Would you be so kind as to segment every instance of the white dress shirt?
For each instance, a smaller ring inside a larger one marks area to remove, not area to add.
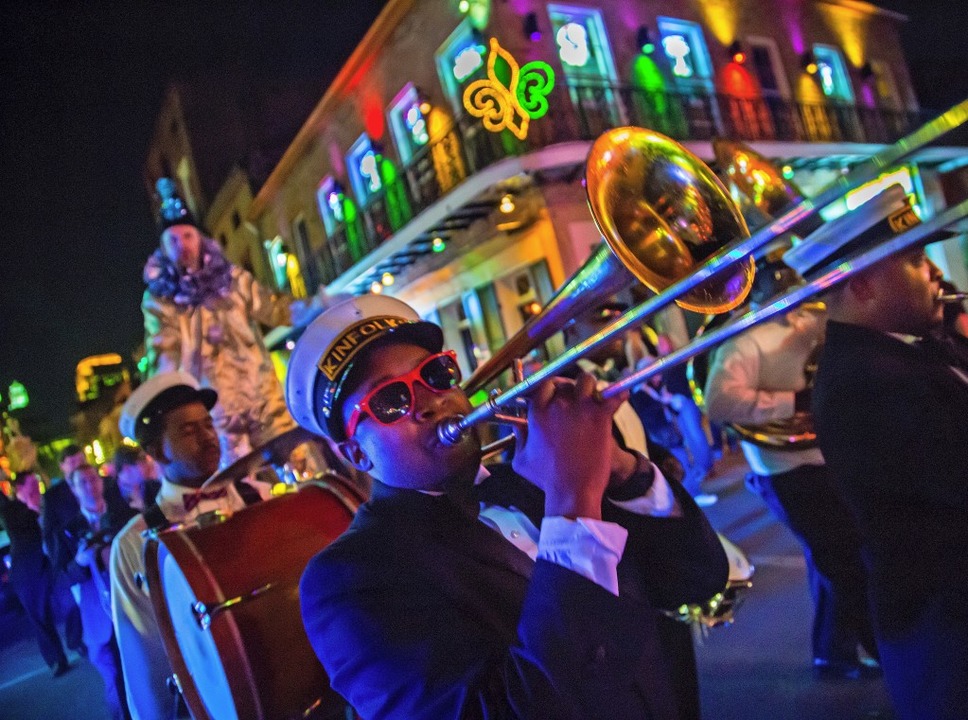
[[[176,699],[167,686],[167,679],[172,673],[157,624],[145,580],[144,541],[142,534],[148,527],[143,515],[139,514],[130,521],[113,541],[111,551],[111,598],[113,622],[121,658],[129,710],[134,720],[168,720],[175,716]],[[201,500],[191,512],[185,513],[183,495],[195,493],[197,489],[181,486],[163,479],[156,503],[171,523],[192,522],[198,515],[217,510],[229,514],[244,507],[244,502],[231,485],[224,498]]]

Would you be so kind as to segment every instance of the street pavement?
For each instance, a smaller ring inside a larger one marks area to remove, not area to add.
[[[820,681],[812,678],[809,635],[812,615],[802,554],[789,532],[773,519],[759,499],[742,485],[747,466],[737,452],[718,462],[715,477],[706,483],[705,490],[719,494],[721,501],[706,510],[714,526],[742,548],[756,568],[753,588],[748,592],[732,626],[714,628],[698,641],[697,648],[704,719],[710,720],[893,720],[894,716],[881,679]],[[0,614],[0,720],[107,720],[101,678],[87,660],[73,655],[74,669],[54,680],[39,655],[22,614]]]

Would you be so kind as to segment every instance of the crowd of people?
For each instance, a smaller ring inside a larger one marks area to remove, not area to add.
[[[725,427],[748,428],[812,417],[813,439],[783,447],[740,431],[748,485],[802,545],[813,603],[812,662],[817,678],[851,679],[883,675],[901,720],[968,718],[968,617],[959,594],[968,581],[968,535],[968,343],[965,316],[940,302],[942,275],[920,247],[892,257],[823,294],[824,307],[801,307],[748,330],[713,351],[702,390],[674,368],[606,401],[599,389],[683,345],[681,316],[634,329],[579,361],[571,377],[544,381],[527,396],[527,427],[515,423],[515,447],[508,461],[483,465],[481,434],[473,428],[451,444],[440,439],[437,426],[471,411],[456,354],[444,347],[443,332],[399,299],[377,295],[350,298],[326,307],[274,296],[220,255],[168,184],[163,186],[161,246],[148,262],[143,307],[152,371],[121,408],[120,429],[128,444],[119,449],[105,479],[75,444],[61,452],[59,477],[48,482],[34,469],[16,474],[9,497],[0,493],[0,516],[12,542],[11,581],[54,677],[70,670],[66,648],[85,654],[101,675],[112,717],[160,720],[186,715],[146,577],[145,536],[217,512],[229,516],[266,495],[242,493],[233,482],[207,487],[220,467],[297,425],[327,440],[350,471],[367,475],[373,487],[349,529],[308,563],[299,588],[305,632],[335,691],[363,718],[653,718],[685,720],[701,717],[693,633],[673,616],[678,607],[703,603],[727,586],[728,556],[702,510],[718,500],[705,486]],[[772,255],[762,264],[749,302],[754,309],[837,263],[857,248],[834,236],[819,252]],[[320,309],[292,350],[284,395],[259,336],[263,324],[290,323]],[[593,336],[628,307],[613,297],[577,317],[564,330],[569,346]],[[326,461],[297,453],[300,478]],[[54,620],[64,616],[64,641]]]

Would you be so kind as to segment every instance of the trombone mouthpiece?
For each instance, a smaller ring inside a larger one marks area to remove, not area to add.
[[[457,416],[441,422],[437,427],[437,432],[439,440],[446,445],[454,445],[458,443],[465,434],[466,430],[462,428],[460,422],[464,419],[463,416]]]

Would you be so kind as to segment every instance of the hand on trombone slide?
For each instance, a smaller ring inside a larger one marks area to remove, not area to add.
[[[546,515],[600,519],[602,498],[607,488],[617,486],[629,478],[639,465],[637,456],[621,448],[612,434],[612,417],[625,397],[623,393],[607,400],[597,391],[595,377],[582,372],[576,380],[554,377],[539,384],[526,396],[527,418],[512,417],[515,440],[514,470],[545,491]]]

